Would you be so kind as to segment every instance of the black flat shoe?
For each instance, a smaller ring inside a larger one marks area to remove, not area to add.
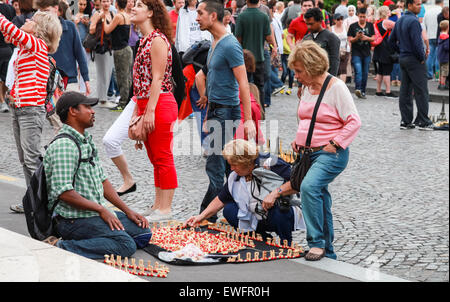
[[[137,185],[136,187],[136,183],[134,184],[130,187],[130,188],[123,192],[117,192],[118,195],[121,196],[125,194],[130,193],[136,191]]]

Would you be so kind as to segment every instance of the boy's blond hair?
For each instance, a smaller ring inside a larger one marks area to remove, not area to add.
[[[448,31],[449,27],[449,21],[447,20],[442,20],[439,25],[441,31]]]

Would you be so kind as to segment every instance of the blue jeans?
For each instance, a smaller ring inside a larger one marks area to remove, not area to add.
[[[401,81],[401,74],[400,65],[399,63],[395,63],[394,65],[393,63],[393,69],[391,73],[391,81],[397,81],[395,80]]]
[[[346,168],[349,158],[349,149],[339,149],[336,154],[327,152],[322,150],[312,153],[311,158],[311,166],[301,184],[300,191],[302,205],[302,209],[307,231],[307,241],[310,248],[325,248],[325,256],[333,259],[337,258],[332,244],[334,239],[333,219],[331,211],[332,201],[331,196],[328,190],[328,185]]]
[[[204,109],[200,109],[197,105],[196,102],[199,100],[200,96],[196,87],[194,86],[193,86],[190,91],[190,96],[191,106],[193,110],[197,125],[197,129],[201,139],[201,144],[203,147],[204,140],[207,134],[203,132],[202,129],[203,122],[205,118],[206,114],[206,106]]]
[[[427,68],[427,77],[430,78],[434,78],[434,74],[439,71],[439,64],[437,60],[437,39],[429,39],[430,53],[428,57],[426,62]]]
[[[269,232],[274,232],[280,237],[281,241],[287,240],[290,246],[292,242],[292,232],[294,228],[294,213],[291,207],[288,212],[281,212],[279,206],[275,206],[269,210],[267,220],[263,220],[259,221],[257,227],[256,232],[264,235],[264,233]],[[238,228],[239,219],[237,217],[239,209],[238,205],[234,202],[229,202],[231,203],[226,203],[223,210],[223,214],[227,221],[231,225],[235,228]]]
[[[111,254],[120,255],[123,257],[130,257],[135,253],[137,248],[144,248],[150,240],[152,235],[150,229],[144,229],[138,226],[132,221],[122,212],[115,212],[125,229],[125,231],[117,230],[112,231],[105,221],[99,216],[86,218],[70,219],[58,219],[57,226],[57,230],[63,240],[58,241],[57,246],[63,249],[88,258],[95,259],[103,259],[105,254]]]
[[[359,90],[363,93],[365,93],[367,84],[369,70],[369,66],[371,61],[371,56],[364,57],[356,56],[352,55],[352,62],[355,72],[355,90]]]
[[[278,78],[278,68],[277,68],[272,65],[271,68],[271,91],[272,91],[277,88],[281,87],[285,84]]]
[[[114,68],[111,77],[111,79],[109,85],[107,95],[110,96],[120,96],[120,94],[117,82],[116,83],[115,70]]]
[[[200,214],[218,194],[223,187],[224,183],[224,177],[229,175],[230,167],[223,157],[221,152],[225,144],[232,140],[236,130],[239,125],[241,117],[240,106],[238,105],[231,108],[219,108],[211,109],[211,103],[208,111],[207,124],[209,131],[208,138],[207,157],[205,169],[209,179],[209,185],[200,207]],[[214,222],[218,219],[216,214],[208,219],[209,221]]]
[[[288,68],[288,59],[289,55],[287,54],[282,54],[281,57],[282,66],[283,70],[281,77],[281,80],[284,84],[287,76],[288,77],[289,75],[289,88],[292,88],[293,86],[294,76],[294,72]]]
[[[270,106],[271,104],[271,92],[272,94],[271,85],[271,59],[269,51],[265,50],[264,53],[265,77],[264,75],[264,104]]]

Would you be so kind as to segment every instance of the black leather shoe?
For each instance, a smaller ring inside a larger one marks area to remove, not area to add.
[[[118,195],[121,196],[125,194],[130,193],[136,191],[137,185],[136,187],[136,183],[134,184],[130,187],[130,188],[123,192],[117,192]]]

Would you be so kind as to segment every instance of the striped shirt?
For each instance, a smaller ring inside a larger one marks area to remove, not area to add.
[[[50,144],[46,151],[43,162],[47,183],[47,189],[50,209],[62,193],[70,190],[74,190],[86,199],[101,205],[108,209],[106,199],[104,198],[103,183],[106,178],[97,154],[97,150],[95,146],[91,135],[86,131],[83,135],[65,123],[58,134],[67,133],[76,139],[80,145],[82,158],[86,159],[93,155],[93,162],[81,162],[77,172],[79,152],[75,143],[69,138],[60,138]],[[64,202],[60,201],[53,212],[65,218],[86,218],[100,215],[97,212],[75,208]]]
[[[15,78],[11,93],[16,107],[35,106],[43,106],[47,95],[46,88],[49,75],[48,47],[44,41],[19,29],[12,23],[7,20],[4,16],[0,14],[0,31],[4,36],[6,41],[11,43],[19,48],[17,58],[14,63]]]

